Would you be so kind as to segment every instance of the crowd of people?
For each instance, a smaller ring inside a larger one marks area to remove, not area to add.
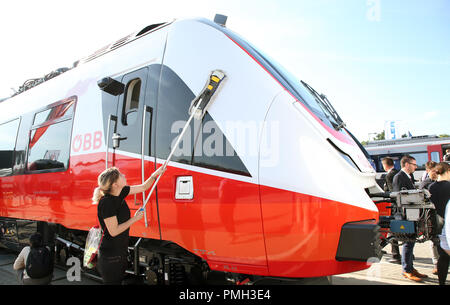
[[[432,242],[432,261],[434,265],[433,274],[438,275],[439,285],[445,285],[448,272],[450,257],[450,249],[447,240],[450,236],[447,232],[450,225],[450,214],[448,204],[450,197],[450,165],[446,162],[437,163],[433,161],[428,161],[425,166],[426,169],[418,186],[419,189],[425,189],[429,191],[431,195],[430,200],[434,205],[437,216],[437,223],[443,223],[443,228]],[[387,157],[382,160],[383,167],[387,173],[385,177],[384,190],[388,192],[397,192],[403,190],[412,190],[416,189],[415,180],[413,174],[416,170],[418,166],[415,158],[406,154],[400,161],[401,169],[397,171],[394,167],[394,162],[392,158]],[[429,276],[419,273],[414,267],[413,263],[414,259],[414,250],[415,242],[405,242],[402,248],[402,252],[400,255],[398,244],[394,241],[392,244],[392,258],[389,262],[401,264],[404,277],[412,281],[420,282]],[[446,150],[448,154],[450,150]]]

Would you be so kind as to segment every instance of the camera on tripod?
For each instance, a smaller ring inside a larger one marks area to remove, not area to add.
[[[390,202],[392,206],[386,207],[391,209],[391,216],[380,216],[379,224],[384,233],[391,233],[386,235],[382,243],[385,245],[395,240],[401,243],[410,242],[423,242],[434,239],[439,232],[439,225],[434,204],[430,200],[431,195],[428,190],[402,190],[398,192],[376,194],[372,194],[371,197],[383,197],[375,201],[375,203]]]

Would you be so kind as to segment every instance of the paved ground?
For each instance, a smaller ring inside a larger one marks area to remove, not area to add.
[[[405,279],[402,275],[402,269],[401,265],[389,263],[388,260],[392,257],[390,253],[391,247],[389,245],[383,249],[389,253],[384,255],[379,263],[374,263],[369,269],[357,272],[339,275],[332,277],[332,284],[335,285],[438,285],[438,276],[432,274],[433,267],[431,256],[431,242],[429,241],[424,243],[415,245],[414,252],[415,258],[414,263],[414,267],[421,273],[428,275],[428,278],[424,279],[422,283],[418,283]],[[446,284],[450,286],[450,276],[449,274]],[[400,254],[402,249],[400,248]]]
[[[332,285],[438,285],[438,280],[437,276],[431,273],[433,268],[431,257],[431,242],[427,242],[422,244],[416,244],[414,253],[416,258],[414,262],[415,268],[420,272],[430,276],[421,283],[417,283],[403,278],[401,265],[389,263],[387,260],[391,258],[390,251],[390,246],[385,247],[389,254],[384,255],[379,263],[375,263],[368,269],[362,271],[351,273],[333,276],[332,281]],[[17,285],[16,274],[12,267],[14,261],[16,257],[15,253],[5,249],[0,249],[0,285]],[[79,281],[69,281],[67,277],[66,270],[55,268],[52,285],[98,285],[101,283],[82,275]],[[450,286],[450,275],[446,283]]]

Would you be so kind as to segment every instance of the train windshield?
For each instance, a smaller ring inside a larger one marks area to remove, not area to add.
[[[209,24],[221,31],[236,43],[248,53],[256,60],[286,88],[297,100],[301,102],[317,117],[325,124],[330,127],[342,132],[345,125],[327,99],[324,95],[318,93],[310,86],[304,82],[299,80],[292,74],[285,69],[273,59],[266,55],[240,36],[226,28],[213,23]]]
[[[274,77],[279,81],[301,102],[323,122],[330,127],[339,130],[345,125],[324,94],[320,94],[304,81],[299,80],[295,76],[274,60],[264,54],[253,46],[249,44],[253,51],[259,55],[264,61],[268,65],[272,68]]]

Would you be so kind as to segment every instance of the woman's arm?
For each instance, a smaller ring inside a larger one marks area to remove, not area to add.
[[[131,218],[127,221],[121,224],[118,224],[118,221],[116,216],[109,217],[104,219],[104,222],[110,235],[114,237],[120,234],[125,231],[133,224],[143,218],[143,213],[142,211],[138,211],[135,215],[135,216]]]
[[[154,182],[158,176],[164,173],[166,169],[162,166],[156,170],[143,184],[138,185],[130,186],[130,190],[129,194],[131,195],[132,194],[141,193],[149,189]]]

